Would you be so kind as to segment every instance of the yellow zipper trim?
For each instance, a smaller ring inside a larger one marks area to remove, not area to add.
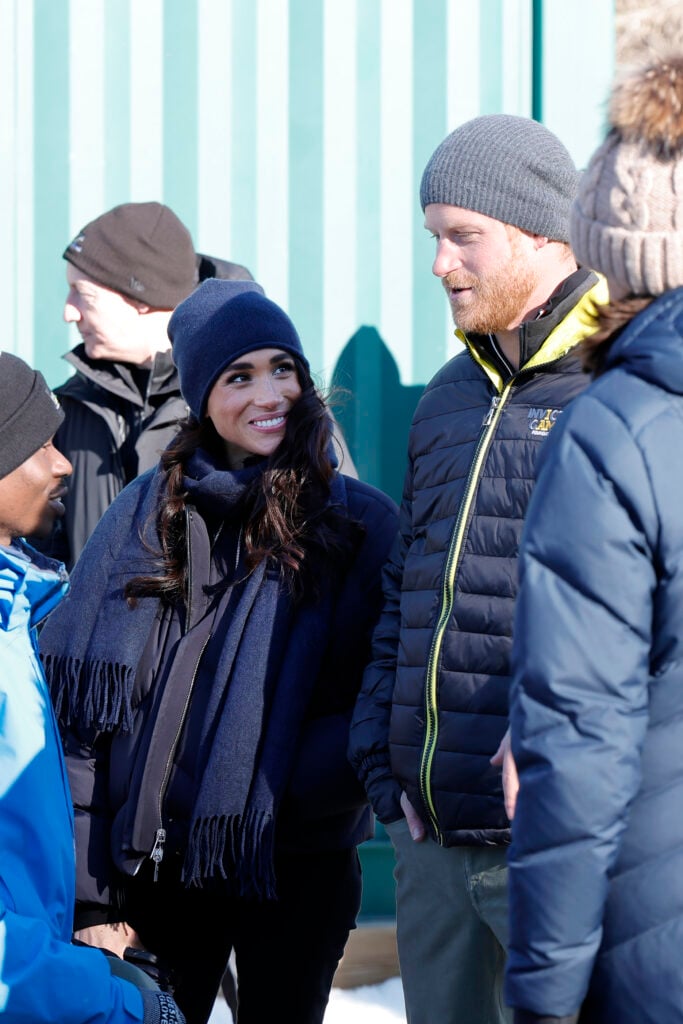
[[[582,297],[569,314],[557,325],[537,351],[518,372],[556,361],[561,358],[585,339],[595,333],[597,328],[598,306],[606,304],[609,300],[608,287],[604,278],[600,277],[598,282],[587,292]]]
[[[504,386],[504,382],[503,378],[495,366],[478,353],[471,344],[463,331],[457,328],[454,333],[456,338],[466,346],[474,360],[489,378],[498,394],[502,393]]]
[[[439,843],[443,843],[431,792],[431,770],[438,737],[437,666],[445,629],[453,607],[455,577],[469,513],[485,457],[499,418],[512,386],[511,380],[500,393],[494,396],[484,432],[481,436],[471,465],[467,483],[450,542],[443,579],[441,609],[433,637],[427,666],[425,696],[425,734],[419,778],[421,795]]]

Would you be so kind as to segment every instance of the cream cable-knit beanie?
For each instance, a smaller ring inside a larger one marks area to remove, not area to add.
[[[683,56],[658,62],[628,76],[614,87],[609,109],[609,134],[593,156],[579,183],[579,192],[570,213],[570,239],[577,261],[604,274],[617,291],[640,296],[656,296],[683,284]]]

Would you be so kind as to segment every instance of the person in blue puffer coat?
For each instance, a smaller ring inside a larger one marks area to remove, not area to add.
[[[64,566],[38,553],[21,539],[24,535],[48,536],[56,517],[65,511],[62,503],[71,466],[51,442],[64,416],[41,375],[11,353],[0,351],[0,1019],[7,1024],[151,1024],[185,1024],[170,995],[153,990],[142,992],[127,980],[114,976],[103,952],[71,944],[75,880],[73,817],[71,800],[55,718],[37,650],[36,629],[64,595],[68,585]]]
[[[683,57],[633,73],[613,89],[609,133],[585,171],[571,217],[571,240],[578,259],[607,275],[611,300],[601,313],[601,329],[586,345],[586,361],[597,377],[565,414],[546,451],[526,520],[515,628],[511,714],[512,746],[521,779],[510,849],[510,950],[505,991],[517,1024],[549,1022],[592,1024],[681,1024],[683,1016],[683,438]]]

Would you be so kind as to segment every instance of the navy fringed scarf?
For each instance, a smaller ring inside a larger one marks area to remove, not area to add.
[[[303,603],[293,612],[278,571],[261,563],[239,586],[226,630],[207,714],[206,756],[193,813],[184,870],[186,884],[200,884],[203,879],[220,875],[239,895],[274,898],[273,846],[277,811],[292,769],[299,733],[328,642],[333,604],[329,587],[317,604]],[[161,603],[157,598],[140,598],[135,609],[128,608],[122,593],[127,580],[154,571],[156,509],[166,482],[159,472],[140,477],[123,492],[101,521],[74,569],[70,594],[47,622],[39,641],[57,713],[63,724],[109,732],[131,729],[133,711],[131,702],[137,667]],[[186,482],[190,502],[239,525],[239,504],[248,485],[260,471],[259,466],[233,472],[217,469],[201,451],[189,462]],[[343,478],[335,477],[332,499],[336,505],[346,505]]]

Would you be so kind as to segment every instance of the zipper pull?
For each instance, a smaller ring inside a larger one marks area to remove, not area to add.
[[[154,845],[150,854],[151,859],[154,863],[154,868],[153,881],[157,882],[158,879],[159,867],[164,855],[164,846],[166,839],[166,830],[163,828],[156,829]]]
[[[491,423],[497,408],[501,400],[501,396],[495,394],[492,398],[490,407],[483,421],[482,426],[486,427],[490,425]]]

